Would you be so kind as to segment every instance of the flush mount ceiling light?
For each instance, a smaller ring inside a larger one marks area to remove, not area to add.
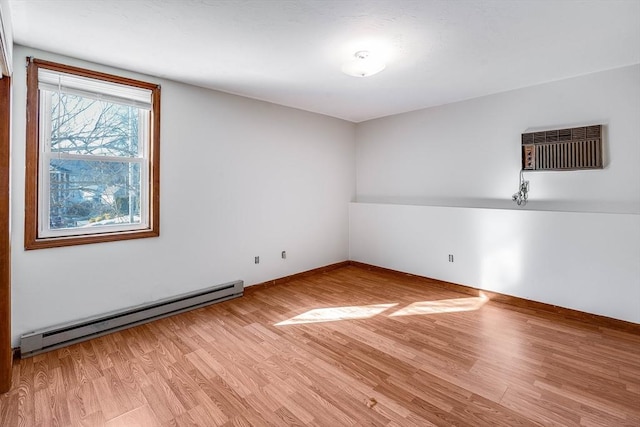
[[[342,70],[345,74],[356,77],[367,77],[380,72],[385,69],[385,64],[381,61],[371,56],[368,51],[359,51],[354,54],[354,59],[342,65]]]

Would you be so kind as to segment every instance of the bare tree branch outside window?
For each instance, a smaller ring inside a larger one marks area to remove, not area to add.
[[[50,225],[51,229],[85,227],[114,224],[134,224],[140,222],[141,163],[132,160],[139,157],[140,142],[139,133],[141,111],[135,107],[65,93],[45,92],[50,98],[50,111],[51,135],[50,146],[51,154],[49,167],[50,179]]]

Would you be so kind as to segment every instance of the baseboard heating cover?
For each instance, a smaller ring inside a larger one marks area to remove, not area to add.
[[[20,354],[22,358],[31,356],[80,342],[162,318],[242,296],[244,289],[244,282],[239,280],[188,293],[142,305],[48,328],[28,333],[21,336],[20,343]]]

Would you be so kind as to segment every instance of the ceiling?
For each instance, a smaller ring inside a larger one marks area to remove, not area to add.
[[[418,1],[396,0],[301,0],[295,1],[273,0],[9,0],[15,43],[86,60],[280,104],[357,122],[622,66],[640,63],[640,1],[636,0],[512,0]],[[355,52],[363,49],[385,58],[386,70],[367,78],[350,77],[341,72],[341,65],[352,58]]]

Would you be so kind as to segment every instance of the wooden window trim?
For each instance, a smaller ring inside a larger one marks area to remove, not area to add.
[[[154,237],[160,236],[160,203],[159,199],[160,193],[160,85],[114,75],[27,57],[27,108],[26,131],[25,222],[25,232],[24,245],[26,250],[38,249],[96,243]],[[149,227],[143,230],[110,232],[78,236],[38,238],[38,207],[39,121],[38,72],[39,68],[71,74],[151,90],[152,94],[152,104],[150,120],[149,175]]]

